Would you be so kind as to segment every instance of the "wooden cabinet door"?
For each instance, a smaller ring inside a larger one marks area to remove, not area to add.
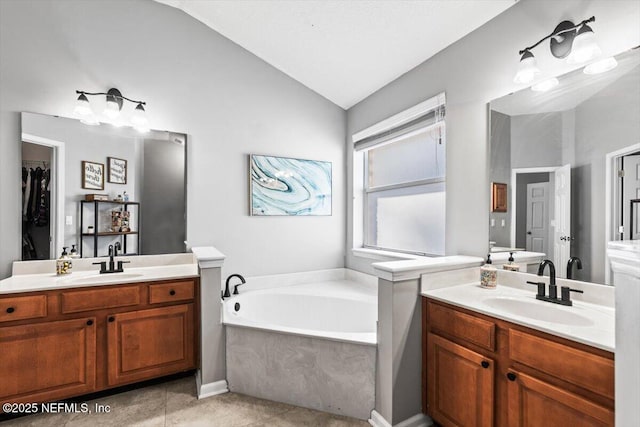
[[[46,401],[73,395],[79,395],[94,391],[96,379],[96,318],[88,317],[80,319],[51,322],[9,327],[0,327],[0,402],[23,402]]]
[[[516,371],[510,371],[509,375],[508,388],[508,418],[510,427],[565,427],[570,426],[593,427],[614,426],[614,411],[594,403],[585,398],[569,392],[542,381]]]
[[[445,427],[491,427],[493,423],[494,399],[494,361],[466,348],[433,334],[429,333],[427,337],[427,413],[438,423]]]
[[[108,384],[113,385],[128,383],[178,372],[194,368],[195,339],[194,334],[194,313],[193,304],[180,305],[111,315],[107,317]]]

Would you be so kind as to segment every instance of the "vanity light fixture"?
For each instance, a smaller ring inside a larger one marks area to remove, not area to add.
[[[137,101],[123,96],[119,90],[115,88],[111,88],[108,92],[90,92],[75,90],[79,95],[77,99],[74,114],[79,118],[82,123],[89,125],[99,125],[100,123],[90,104],[87,96],[106,96],[106,106],[102,114],[106,117],[111,124],[118,127],[124,125],[120,115],[125,100],[137,105],[134,110],[130,121],[132,126],[141,133],[149,132],[148,121],[144,107],[147,103],[143,101]]]
[[[592,29],[588,24],[596,21],[594,16],[593,16],[576,24],[571,21],[563,21],[555,27],[552,33],[546,36],[531,46],[525,48],[519,52],[521,58],[514,82],[520,84],[529,84],[533,82],[536,76],[540,71],[537,66],[532,50],[546,40],[550,40],[550,50],[553,56],[560,59],[566,58],[568,64],[580,64],[588,62],[592,60],[602,53],[595,40],[595,37]]]

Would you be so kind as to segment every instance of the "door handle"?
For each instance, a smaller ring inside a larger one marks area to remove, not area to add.
[[[528,236],[529,235],[532,235],[532,232],[531,231],[527,231]]]

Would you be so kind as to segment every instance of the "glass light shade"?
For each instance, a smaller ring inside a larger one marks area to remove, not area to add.
[[[531,87],[532,90],[538,92],[545,92],[550,90],[555,87],[559,84],[559,80],[557,78],[553,77],[553,78],[548,79],[536,84]]]
[[[595,35],[589,26],[585,24],[579,31],[573,42],[572,50],[567,59],[567,64],[581,64],[589,61],[595,58],[601,54],[601,51],[595,40]]]
[[[108,96],[107,95],[107,100],[105,109],[103,113],[106,117],[112,120],[119,116],[120,112],[120,108],[115,98]]]
[[[537,62],[535,58],[531,52],[527,51],[522,55],[519,65],[518,70],[514,78],[514,82],[518,84],[529,84],[534,80],[536,75],[540,73],[540,70],[537,66]]]
[[[80,94],[76,102],[74,110],[74,114],[77,116],[88,116],[93,114],[90,104],[87,98],[84,94]]]
[[[585,74],[592,75],[603,73],[611,70],[617,67],[618,64],[614,57],[609,57],[602,60],[593,63],[585,67],[583,71]]]
[[[143,126],[143,127],[148,125],[148,119],[147,119],[145,110],[142,104],[138,104],[135,109],[131,118],[131,123],[135,126],[133,127]]]

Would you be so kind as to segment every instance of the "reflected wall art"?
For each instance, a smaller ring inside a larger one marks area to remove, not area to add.
[[[332,215],[332,162],[257,155],[250,155],[250,215],[257,216],[327,216]]]

